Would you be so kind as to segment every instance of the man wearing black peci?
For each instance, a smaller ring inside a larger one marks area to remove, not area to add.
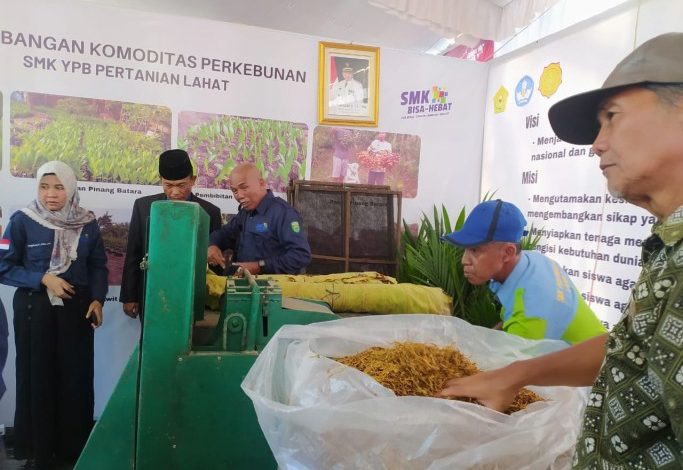
[[[124,313],[134,319],[143,312],[141,306],[143,298],[143,276],[139,266],[145,254],[147,243],[147,226],[150,215],[151,204],[156,201],[167,200],[196,202],[206,211],[210,218],[209,232],[221,228],[221,216],[220,209],[211,203],[192,194],[192,190],[196,178],[187,152],[181,149],[171,149],[162,153],[159,158],[159,171],[163,193],[140,198],[135,201],[130,223],[127,247],[119,299],[123,304]]]

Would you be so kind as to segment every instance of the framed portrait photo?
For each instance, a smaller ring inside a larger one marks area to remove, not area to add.
[[[319,51],[319,84],[318,111],[320,123],[327,124],[376,127],[378,122],[379,64],[379,48],[375,47],[325,42],[320,42]]]

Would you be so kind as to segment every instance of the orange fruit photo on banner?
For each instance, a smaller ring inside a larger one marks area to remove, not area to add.
[[[393,190],[402,192],[403,198],[414,198],[417,194],[421,139],[418,135],[398,134],[380,131],[373,131],[323,126],[319,126],[314,129],[311,168],[311,180],[319,181],[342,182],[352,184],[387,185]]]

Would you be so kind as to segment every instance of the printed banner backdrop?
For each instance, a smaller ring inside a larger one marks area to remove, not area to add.
[[[262,168],[274,190],[282,191],[291,177],[310,177],[314,130],[326,129],[317,122],[318,42],[335,38],[314,38],[239,25],[152,14],[63,0],[57,2],[4,0],[0,20],[0,50],[1,144],[0,195],[1,223],[5,228],[11,213],[34,199],[38,185],[32,175],[44,160],[58,158],[67,161],[78,174],[82,205],[96,213],[105,239],[111,272],[104,326],[96,332],[95,370],[96,414],[100,414],[139,336],[139,322],[125,317],[117,300],[129,218],[135,198],[160,192],[155,173],[158,151],[179,145],[192,155],[199,177],[195,193],[219,206],[226,215],[238,209],[225,183],[231,164],[251,158]],[[406,190],[402,216],[413,224],[436,203],[455,211],[464,205],[470,207],[478,200],[485,97],[488,65],[381,49],[379,125],[368,137],[381,130],[397,140],[397,148],[404,152],[405,178],[396,172],[386,177]],[[14,405],[14,364],[13,338],[10,334],[10,358],[3,374],[9,389],[0,404],[0,424],[12,426]],[[0,295],[11,321],[13,288],[0,285]],[[276,137],[268,142],[264,132]]]
[[[599,317],[610,327],[618,321],[640,270],[641,242],[648,236],[655,219],[648,212],[609,195],[605,181],[599,169],[599,159],[588,146],[577,146],[558,140],[551,128],[547,116],[549,107],[563,98],[600,86],[614,66],[638,44],[652,36],[666,31],[638,18],[637,8],[631,4],[613,11],[569,32],[559,34],[517,54],[512,58],[493,62],[490,72],[486,111],[482,192],[496,190],[498,196],[518,204],[536,233],[543,235],[539,250],[557,261],[565,270]],[[647,37],[636,39],[636,26],[649,32]]]
[[[319,126],[314,130],[310,180],[376,185],[389,185],[393,191],[401,191],[403,198],[414,198],[417,193],[417,185],[419,166],[420,140],[419,136],[398,134],[374,131]]]

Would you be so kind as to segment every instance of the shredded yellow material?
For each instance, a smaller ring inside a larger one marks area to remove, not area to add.
[[[354,355],[337,358],[338,362],[355,368],[369,375],[384,386],[394,391],[397,396],[434,396],[443,389],[446,380],[472,375],[480,372],[475,363],[452,346],[440,347],[428,344],[409,342],[396,342],[391,348],[373,347]],[[543,400],[540,396],[523,388],[517,395],[513,403],[505,412],[510,414],[523,409],[531,403]],[[475,402],[469,398],[457,398],[462,401]]]
[[[450,315],[452,311],[452,299],[439,288],[405,283],[397,283],[394,278],[374,272],[356,272],[321,275],[261,275],[256,278],[276,281],[281,288],[283,296],[296,298],[321,300],[327,303],[333,312],[346,313],[366,313],[387,314],[422,313]],[[220,296],[226,291],[226,277],[215,275],[208,270],[206,280],[208,296],[207,303],[212,309],[218,308]]]

